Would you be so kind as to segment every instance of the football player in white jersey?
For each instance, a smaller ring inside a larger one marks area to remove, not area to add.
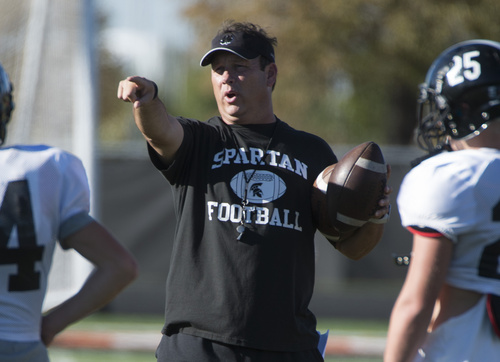
[[[397,201],[403,225],[414,234],[411,259],[405,281],[391,314],[384,362],[405,361],[498,361],[500,357],[500,338],[498,301],[500,293],[500,43],[484,40],[473,40],[454,45],[446,50],[434,61],[427,74],[425,82],[421,87],[419,121],[417,132],[420,145],[428,151],[428,157],[415,166],[404,178]]]
[[[88,181],[81,161],[73,155],[56,148],[45,146],[14,145],[0,149],[0,361],[21,362],[48,361],[48,353],[46,348],[57,334],[69,325],[86,316],[108,303],[137,276],[137,266],[134,257],[102,226],[89,215],[90,202]],[[48,274],[57,240],[64,249],[73,248],[96,266],[78,293],[42,316],[42,305],[46,290]],[[0,64],[0,145],[4,143],[7,125],[13,108],[11,82]]]

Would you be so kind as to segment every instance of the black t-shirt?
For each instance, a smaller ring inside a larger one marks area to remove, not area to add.
[[[316,319],[308,307],[313,292],[315,263],[314,256],[314,232],[310,203],[311,187],[316,177],[324,168],[338,161],[328,144],[319,137],[294,129],[282,121],[269,125],[227,125],[217,116],[206,122],[179,118],[184,130],[184,138],[175,160],[168,168],[162,164],[155,152],[150,148],[151,160],[172,185],[177,219],[177,226],[167,284],[165,326],[163,332],[168,335],[180,332],[226,343],[267,350],[284,351],[296,351],[317,347]],[[243,218],[246,230],[239,241],[237,228]],[[242,199],[249,199],[243,213]]]

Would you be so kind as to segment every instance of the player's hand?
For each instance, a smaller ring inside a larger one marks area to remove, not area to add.
[[[125,102],[129,102],[133,103],[135,109],[151,101],[156,98],[157,94],[157,88],[154,82],[142,77],[136,76],[131,76],[119,82],[117,93],[117,97]]]
[[[52,325],[50,317],[46,316],[42,316],[41,331],[41,336],[42,342],[46,345],[44,346],[49,346],[52,342],[57,332],[58,331],[54,330],[54,326]]]
[[[373,217],[375,219],[381,219],[385,217],[386,215],[390,214],[390,195],[392,192],[392,187],[386,185],[384,191],[384,196],[383,198],[379,200],[379,207],[375,213]],[[388,163],[387,166],[387,180],[389,180],[391,172],[391,167]]]

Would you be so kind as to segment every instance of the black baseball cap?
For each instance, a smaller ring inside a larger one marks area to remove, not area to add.
[[[200,64],[202,67],[211,64],[214,53],[218,51],[227,51],[247,60],[256,58],[260,55],[272,62],[275,62],[274,48],[265,38],[257,35],[243,32],[228,32],[216,35],[211,44],[211,49],[202,58]]]

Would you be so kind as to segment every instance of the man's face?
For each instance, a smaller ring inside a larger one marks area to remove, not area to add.
[[[223,120],[227,123],[259,123],[259,115],[265,107],[269,107],[271,100],[272,84],[274,84],[274,79],[270,79],[270,69],[275,69],[274,63],[272,66],[268,65],[264,70],[261,69],[259,57],[251,60],[246,60],[234,54],[224,51],[220,51],[215,54],[212,63],[212,74],[211,78],[214,92],[219,111]]]

